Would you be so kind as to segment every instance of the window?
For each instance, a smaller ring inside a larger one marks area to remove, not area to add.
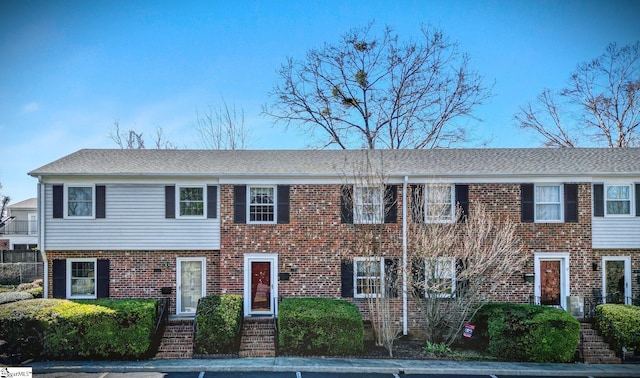
[[[562,191],[562,185],[535,185],[535,220],[538,222],[563,222],[562,199],[563,198]]]
[[[631,215],[631,209],[632,197],[631,199],[632,189],[630,185],[607,185],[605,188],[605,207],[606,215]]]
[[[276,219],[275,208],[276,210],[275,187],[270,186],[268,187],[249,187],[249,198],[248,215],[250,223],[275,223]]]
[[[425,222],[430,223],[440,223],[453,222],[455,211],[454,203],[453,186],[440,184],[425,185],[425,197],[424,199]]]
[[[425,297],[451,297],[455,294],[456,278],[456,262],[454,258],[442,257],[434,257],[430,258],[425,258]]]
[[[354,258],[354,297],[359,298],[363,298],[377,296],[384,292],[383,281],[384,283],[384,260],[381,258]]]
[[[179,187],[179,217],[204,217],[205,213],[204,214],[205,194],[204,187],[200,186],[191,186],[189,187]]]
[[[379,187],[355,187],[353,200],[354,206],[354,223],[359,224],[374,224],[383,223],[384,219],[384,213],[383,188]]]
[[[67,217],[93,217],[94,197],[93,199],[94,190],[92,186],[69,186],[67,189]]]
[[[67,297],[72,298],[96,298],[96,259],[67,259],[67,265],[68,279],[67,286],[68,290]]]

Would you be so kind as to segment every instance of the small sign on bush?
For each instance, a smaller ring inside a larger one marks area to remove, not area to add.
[[[466,323],[463,332],[463,336],[467,338],[471,338],[474,330],[476,326],[468,323]]]

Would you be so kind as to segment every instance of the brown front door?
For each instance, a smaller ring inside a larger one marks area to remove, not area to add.
[[[547,261],[540,261],[541,283],[541,305],[549,305],[560,306],[561,302],[560,295],[561,291],[560,266],[560,260],[551,260]]]
[[[251,261],[251,312],[272,312],[271,305],[271,262],[259,261]]]

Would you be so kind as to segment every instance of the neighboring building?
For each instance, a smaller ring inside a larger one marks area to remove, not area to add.
[[[24,250],[37,248],[38,244],[37,200],[35,197],[6,206],[6,215],[7,221],[4,226],[0,228],[0,239],[5,240],[4,246],[0,249]]]
[[[44,221],[39,244],[47,266],[45,280],[48,297],[84,298],[171,297],[171,310],[178,315],[192,315],[201,296],[214,293],[233,293],[245,296],[244,315],[277,315],[278,298],[294,296],[348,298],[361,306],[366,295],[358,284],[365,263],[356,250],[355,223],[380,223],[385,242],[379,253],[377,274],[382,275],[389,263],[400,260],[407,245],[402,233],[410,221],[411,188],[447,185],[451,188],[446,201],[435,205],[453,208],[458,204],[483,203],[493,213],[516,224],[529,258],[521,273],[506,280],[490,297],[498,301],[530,302],[567,308],[567,296],[598,297],[606,301],[627,302],[640,296],[640,148],[619,149],[471,149],[346,151],[342,150],[302,151],[124,150],[81,150],[28,173],[39,180],[39,215]],[[361,188],[349,179],[365,157],[386,176],[385,194],[396,198],[396,205],[384,212],[381,189]],[[410,301],[403,309],[403,321],[410,331],[420,326]],[[345,189],[354,196],[353,206],[344,202]]]

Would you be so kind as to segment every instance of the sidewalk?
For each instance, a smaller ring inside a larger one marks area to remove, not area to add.
[[[535,363],[487,362],[467,361],[409,360],[319,358],[278,357],[274,358],[198,359],[129,361],[84,361],[80,362],[66,361],[34,362],[26,366],[31,366],[34,374],[65,372],[86,372],[90,373],[101,372],[127,373],[132,372],[247,372],[255,371],[284,372],[365,373],[413,374],[488,375],[511,375],[607,377],[640,377],[640,365],[543,364]]]

